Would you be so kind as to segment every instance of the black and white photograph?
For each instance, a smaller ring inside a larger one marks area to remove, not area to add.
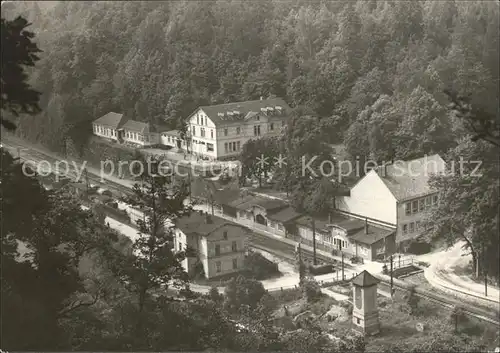
[[[1,233],[0,352],[282,352],[305,353],[500,352],[500,0],[259,0],[83,1],[1,1],[0,229]]]

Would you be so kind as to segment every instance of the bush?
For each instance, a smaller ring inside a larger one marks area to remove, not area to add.
[[[248,254],[245,258],[245,268],[248,272],[250,276],[258,280],[262,280],[279,274],[278,266],[279,265],[267,259],[259,253],[251,251],[250,250]]]
[[[331,273],[334,271],[333,265],[329,264],[323,264],[321,265],[310,265],[309,268],[309,272],[313,275],[320,275],[324,274]]]
[[[416,286],[413,285],[408,288],[408,292],[405,296],[406,306],[406,310],[412,315],[416,315],[418,311],[418,306],[420,299],[417,295],[416,292]]]
[[[322,295],[321,288],[319,284],[313,279],[305,279],[303,283],[303,289],[307,302],[311,303],[317,301]]]
[[[459,324],[464,322],[468,319],[467,318],[464,311],[462,307],[458,306],[454,306],[450,315],[450,320],[454,326],[455,331],[458,331],[458,328]]]
[[[363,263],[363,258],[356,256],[352,256],[350,259],[351,263],[354,264]]]
[[[347,301],[342,301],[341,303],[340,301],[340,306],[345,309],[346,309],[349,315],[352,315],[353,309],[353,305]]]
[[[418,241],[414,241],[409,244],[409,246],[406,252],[417,255],[425,254],[429,253],[432,249],[432,245],[429,243],[422,242]]]
[[[284,303],[296,301],[302,298],[303,296],[303,292],[302,288],[298,287],[297,288],[285,289],[281,291],[272,292],[271,295],[276,298],[279,302]]]
[[[218,287],[211,287],[210,292],[209,290],[208,296],[212,301],[217,302],[222,302],[223,300],[224,299],[222,294],[220,294],[217,288]]]
[[[205,278],[205,274],[203,264],[201,261],[198,261],[195,265],[194,270],[193,268],[192,276],[190,276],[194,279],[200,279]]]

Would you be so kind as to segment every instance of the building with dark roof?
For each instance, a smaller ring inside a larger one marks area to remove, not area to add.
[[[244,270],[245,261],[246,243],[249,229],[237,223],[199,211],[178,219],[175,221],[174,242],[174,247],[175,251],[186,251],[187,247],[193,252],[192,256],[188,256],[182,263],[186,271],[190,275],[195,274],[198,269],[203,268],[205,278],[211,278],[237,272]]]
[[[288,203],[282,200],[249,194],[245,195],[236,193],[236,198],[230,199],[221,204],[224,215],[231,217],[237,222],[248,226],[253,227],[282,236],[288,236],[292,228],[294,221],[303,215],[294,210]]]
[[[198,155],[212,159],[238,155],[242,147],[248,140],[257,138],[277,136],[282,130],[290,116],[291,109],[282,98],[271,98],[251,101],[229,103],[209,106],[200,106],[186,119],[189,135],[189,141],[192,152]]]
[[[146,122],[142,122],[129,119],[122,114],[113,112],[110,112],[105,115],[97,119],[93,123],[93,131],[96,136],[103,137],[110,140],[131,145],[138,147],[156,145],[161,143],[160,137],[162,132],[167,131],[167,127]]]
[[[127,119],[123,114],[112,112],[110,112],[97,119],[93,123],[93,131],[96,136],[103,137],[111,140],[118,141],[119,135],[119,129],[126,123]]]
[[[437,154],[407,161],[399,161],[373,169],[357,182],[350,190],[350,195],[337,198],[337,208],[349,215],[363,219],[367,218],[384,226],[388,225],[396,229],[396,239],[401,251],[405,250],[411,242],[418,239],[424,232],[422,225],[426,211],[431,209],[439,202],[439,192],[430,188],[428,182],[430,177],[444,172],[446,167],[444,160]]]
[[[319,249],[339,255],[343,253],[346,255],[364,259],[370,261],[383,259],[394,253],[396,249],[395,236],[395,230],[390,227],[385,227],[368,222],[368,220],[362,220],[350,217],[340,214],[333,214],[329,219],[313,218],[309,216],[303,216],[295,220],[297,235],[304,244],[312,245],[314,236],[316,239],[316,245]]]

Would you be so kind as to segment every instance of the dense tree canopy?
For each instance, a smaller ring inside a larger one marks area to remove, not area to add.
[[[494,116],[498,105],[498,3],[479,1],[421,1],[410,4],[389,1],[315,2],[270,0],[265,2],[192,1],[123,3],[98,1],[43,3],[22,2],[3,7],[3,16],[12,17],[23,14],[31,22],[38,46],[44,50],[32,76],[32,86],[43,93],[40,104],[43,109],[43,119],[27,119],[21,123],[20,134],[59,149],[64,131],[76,139],[84,129],[90,134],[90,121],[111,111],[119,111],[139,120],[156,122],[165,120],[173,128],[199,105],[257,98],[261,96],[283,96],[291,106],[305,106],[320,117],[339,116],[339,128],[355,121],[361,135],[371,136],[363,153],[386,154],[376,136],[389,129],[395,129],[400,142],[395,151],[403,156],[411,149],[420,147],[427,151],[443,151],[450,147],[450,135],[433,142],[432,137],[447,129],[450,123],[446,107],[448,99],[442,92],[447,87],[462,95],[471,95],[472,102]],[[363,111],[385,94],[387,103],[382,112],[367,114]],[[336,133],[335,142],[341,142],[345,135]]]
[[[1,20],[1,41],[2,45],[1,52],[1,108],[4,113],[9,113],[18,117],[20,113],[29,114],[35,114],[40,112],[40,108],[38,104],[40,93],[30,87],[26,70],[34,65],[40,58],[36,55],[41,51],[33,41],[34,33],[26,30],[29,24],[24,18],[19,16],[13,20],[9,21],[3,18]],[[12,122],[2,117],[0,121],[1,126],[10,130],[14,130],[15,126]]]

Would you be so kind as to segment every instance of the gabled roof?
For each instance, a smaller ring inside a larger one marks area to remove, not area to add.
[[[395,230],[389,230],[378,227],[369,224],[368,229],[368,234],[366,234],[364,227],[353,234],[349,235],[349,240],[355,242],[367,245],[371,245],[395,233]]]
[[[316,231],[330,232],[333,225],[345,229],[348,235],[354,231],[357,231],[362,228],[364,229],[365,222],[361,220],[353,218],[348,217],[337,213],[334,213],[330,219],[314,217]],[[304,227],[312,228],[312,217],[304,215],[296,220],[295,222],[300,225]]]
[[[286,207],[286,208],[278,210],[279,211],[269,214],[267,214],[267,218],[276,221],[283,223],[289,222],[294,220],[302,216],[302,214],[297,212],[291,207]]]
[[[168,136],[180,137],[180,131],[178,130],[170,130],[168,131],[162,131],[162,133]]]
[[[167,132],[169,131],[169,127],[165,125],[159,124],[151,124],[149,125],[150,129],[150,132],[155,132],[160,133]],[[174,131],[178,131],[176,130],[170,130],[170,132]]]
[[[105,115],[95,120],[94,123],[100,125],[108,126],[115,129],[119,128],[125,123],[127,119],[123,116],[123,114],[112,112],[110,112]]]
[[[123,125],[122,129],[140,133],[149,132],[149,123],[141,122],[133,120],[129,120]]]
[[[362,287],[369,287],[378,284],[380,281],[368,272],[365,270],[359,274],[352,280],[352,284]]]
[[[385,168],[382,166],[377,168],[375,171],[390,191],[398,201],[401,201],[421,196],[424,196],[432,192],[428,184],[428,181],[431,175],[445,171],[445,162],[438,154],[427,156],[417,159],[408,161],[398,161],[393,164],[389,165]]]
[[[278,111],[277,107],[281,107],[281,113],[279,116],[289,117],[291,109],[285,101],[281,98],[271,98],[267,99],[230,103],[208,106],[201,106],[193,113],[188,118],[188,119],[200,109],[206,114],[215,125],[222,125],[237,121],[242,121],[260,113],[265,114],[261,109],[270,107],[274,109],[274,111]],[[232,114],[233,112],[237,112],[237,114]],[[225,114],[222,116],[219,114]]]
[[[241,210],[246,210],[254,206],[257,206],[265,209],[267,213],[276,212],[282,209],[287,207],[288,205],[287,203],[281,200],[255,196],[253,195],[247,195],[249,196],[244,196],[236,199],[228,203],[228,206]]]
[[[245,228],[245,227],[237,223],[231,222],[219,217],[205,214],[199,211],[194,211],[190,215],[179,218],[175,221],[175,226],[179,229],[186,234],[189,234],[203,236],[209,236],[211,233],[220,228],[227,225],[230,226],[235,226]],[[211,220],[207,223],[207,217]]]

